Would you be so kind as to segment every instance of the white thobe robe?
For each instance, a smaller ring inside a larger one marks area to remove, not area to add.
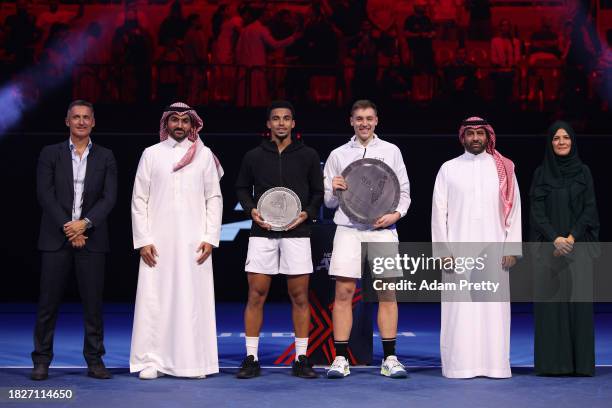
[[[521,228],[521,208],[518,184],[514,178],[514,203],[509,217],[510,225],[507,229],[502,222],[502,205],[500,197],[499,181],[493,156],[485,152],[478,155],[466,153],[443,164],[436,178],[432,203],[432,242],[449,242],[506,243],[498,254],[520,256]],[[443,376],[451,378],[469,378],[479,376],[502,378],[511,377],[509,353],[510,347],[510,302],[442,302],[440,346]],[[501,267],[500,258],[499,275],[507,274]]]
[[[138,372],[147,367],[154,367],[160,372],[174,376],[195,377],[219,372],[217,345],[212,260],[212,255],[200,266],[196,261],[201,252],[195,252],[202,241],[217,247],[219,243],[222,213],[222,199],[218,175],[211,151],[198,139],[198,150],[192,162],[179,170],[173,172],[173,167],[184,155],[192,143],[186,139],[179,143],[170,138],[146,149],[141,158],[135,179],[132,201],[132,220],[134,249],[153,244],[159,253],[154,267],[147,266],[141,258],[140,263],[130,358],[130,372]]]

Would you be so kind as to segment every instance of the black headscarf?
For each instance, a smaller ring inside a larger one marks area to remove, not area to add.
[[[542,176],[538,183],[539,186],[551,188],[571,185],[575,181],[584,182],[583,168],[583,164],[578,155],[576,135],[572,127],[567,123],[563,121],[556,121],[550,127],[547,134]],[[568,134],[571,140],[571,148],[568,156],[559,156],[555,154],[552,144],[553,139],[556,133],[560,129],[564,129]]]
[[[531,241],[553,241],[556,237],[570,234],[578,241],[597,241],[599,233],[599,221],[593,181],[590,170],[578,157],[576,135],[568,123],[557,121],[549,129],[546,141],[544,162],[535,172],[531,190]],[[562,128],[567,132],[572,141],[571,149],[568,155],[561,157],[554,153],[552,143],[555,133]]]
[[[567,123],[563,121],[556,121],[550,127],[547,134],[544,161],[542,166],[542,170],[538,175],[533,187],[532,194],[534,198],[548,196],[552,190],[559,189],[569,189],[570,209],[572,213],[577,214],[582,211],[584,199],[583,196],[587,187],[588,177],[585,173],[585,167],[578,156],[577,147],[576,135],[572,127]],[[560,129],[565,129],[571,140],[571,148],[568,156],[559,156],[555,154],[552,144],[553,139],[556,133]]]

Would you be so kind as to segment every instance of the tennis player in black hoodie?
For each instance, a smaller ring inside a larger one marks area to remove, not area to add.
[[[323,198],[323,180],[319,155],[314,149],[307,146],[298,138],[292,137],[292,131],[295,126],[294,108],[288,101],[275,101],[268,107],[266,124],[272,136],[244,156],[236,184],[236,193],[243,208],[253,219],[245,267],[249,286],[248,300],[245,311],[246,356],[238,373],[237,378],[252,378],[261,374],[257,354],[260,331],[263,319],[263,308],[270,286],[273,275],[282,274],[287,276],[288,293],[291,299],[295,338],[296,357],[292,367],[293,375],[304,378],[317,378],[316,374],[306,356],[310,321],[310,308],[308,298],[309,277],[313,270],[310,241],[310,224],[316,217]],[[302,210],[297,219],[283,231],[272,231],[271,226],[263,220],[257,209],[257,203],[264,192],[275,187],[284,187],[293,191],[300,199]]]

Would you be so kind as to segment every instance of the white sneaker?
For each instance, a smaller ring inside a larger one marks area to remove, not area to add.
[[[381,375],[386,376],[392,378],[407,378],[407,373],[403,365],[400,363],[395,355],[391,355],[384,359],[381,366]]]
[[[350,371],[349,364],[346,358],[342,356],[337,356],[331,365],[327,372],[327,378],[342,378],[350,375]]]
[[[139,372],[139,378],[145,380],[150,380],[155,379],[159,377],[164,376],[164,374],[156,370],[156,368],[152,367],[146,367],[146,368]]]

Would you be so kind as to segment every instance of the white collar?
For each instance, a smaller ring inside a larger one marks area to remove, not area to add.
[[[69,147],[72,152],[76,147],[76,146],[73,142],[70,136],[69,139]],[[92,142],[91,137],[89,137],[89,142],[86,148],[86,150],[90,150],[91,148],[93,143]]]
[[[371,146],[375,146],[379,142],[380,138],[375,133],[372,138],[365,147],[364,147],[358,139],[356,135],[353,135],[351,139],[350,138],[351,147],[362,148],[367,148]]]
[[[463,155],[462,155],[465,159],[474,161],[479,160],[486,160],[491,156],[488,152],[484,151],[481,153],[476,155],[471,153],[466,150]]]
[[[188,149],[194,143],[191,141],[186,137],[181,141],[177,141],[170,136],[162,143],[166,143],[169,147],[174,148]]]

